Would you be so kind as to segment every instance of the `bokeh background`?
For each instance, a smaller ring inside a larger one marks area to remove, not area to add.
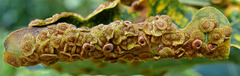
[[[15,68],[7,64],[3,61],[2,55],[5,50],[4,49],[3,43],[8,34],[17,29],[28,27],[29,22],[35,19],[45,19],[50,17],[55,14],[63,12],[72,12],[80,14],[84,17],[85,17],[92,12],[97,8],[99,4],[105,3],[109,2],[105,0],[0,0],[0,76],[73,76],[72,74],[65,72],[59,72],[51,68],[43,66],[44,65],[39,65],[35,67],[25,67]],[[188,68],[183,71],[179,71],[183,69],[181,68],[174,70],[170,70],[172,71],[176,71],[174,74],[168,73],[164,75],[171,76],[175,76],[176,74],[175,73],[183,73],[183,75],[196,76],[240,76],[240,66],[234,63],[218,63],[216,64],[201,64],[197,65],[192,68]],[[230,2],[231,5],[227,5],[223,3],[216,4],[210,0],[179,0],[182,4],[191,6],[196,9],[198,9],[204,6],[210,5],[215,7],[220,8],[221,12],[225,14],[229,19],[232,22],[239,20],[240,16],[239,12],[240,8],[240,0],[234,0],[233,3]],[[87,76],[90,74],[81,74],[78,76]],[[231,12],[226,12],[227,8],[230,9]],[[232,11],[232,9],[236,9],[234,10]]]

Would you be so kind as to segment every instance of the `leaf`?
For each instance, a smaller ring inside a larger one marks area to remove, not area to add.
[[[194,14],[196,15],[194,15],[192,20],[184,29],[184,31],[189,32],[193,32],[193,30],[198,30],[200,26],[199,25],[201,24],[199,24],[201,20],[201,19],[206,18],[211,18],[216,19],[219,23],[220,24],[216,27],[220,27],[219,28],[223,26],[230,26],[230,24],[227,18],[219,11],[216,8],[212,7],[206,7],[199,10],[199,11]],[[226,47],[228,51],[229,52],[224,53],[227,55],[222,54],[225,56],[223,57],[228,57],[226,56],[230,53],[229,49],[230,51],[230,39],[229,39],[224,42],[220,44],[218,44],[218,47]],[[207,32],[206,34],[206,31],[205,34],[206,36],[204,37],[209,36],[205,39],[205,43],[211,43],[209,39],[209,37],[211,35],[211,31],[210,33]],[[208,33],[209,34],[209,35],[208,35],[207,35]],[[222,33],[224,33],[223,31]],[[221,56],[220,54],[219,56]]]
[[[231,60],[223,59],[216,59],[216,62],[209,59],[203,58],[193,58],[193,60],[188,60],[195,56],[185,56],[189,59],[182,59],[178,60],[172,59],[163,59],[157,62],[151,61],[144,63],[133,62],[133,66],[136,67],[131,67],[126,64],[103,63],[95,61],[91,62],[88,60],[82,61],[79,63],[59,63],[52,67],[59,68],[63,68],[63,72],[68,72],[72,74],[86,73],[95,74],[110,74],[129,75],[138,74],[151,73],[154,75],[158,75],[159,73],[163,73],[167,71],[173,67],[176,68],[186,67],[190,67],[196,64],[215,63],[232,62]],[[40,32],[40,31],[44,30],[48,28],[52,29],[55,27],[47,25],[54,24],[64,24],[68,25],[67,23],[78,25],[86,25],[90,27],[102,23],[108,23],[114,20],[121,20],[125,17],[130,20],[135,20],[143,15],[130,10],[128,6],[119,7],[123,9],[119,10],[117,14],[113,14],[110,12],[116,12],[116,7],[120,6],[118,0],[113,4],[113,5],[109,4],[109,8],[107,7],[102,9],[100,5],[99,10],[97,10],[91,14],[85,19],[81,18],[81,16],[73,13],[65,13],[61,14],[58,18],[49,23],[45,23],[47,22],[42,20],[37,20],[37,22],[29,25],[31,27],[18,30],[9,35],[4,45],[7,51],[14,54],[21,55],[18,48],[20,44],[21,37],[27,33],[32,33],[36,37]],[[220,26],[227,24],[229,24],[223,15],[219,11],[212,7],[206,7],[196,13],[191,22],[186,28],[179,30],[190,34],[194,30],[199,30],[199,22],[201,18],[208,17],[218,19]],[[195,54],[198,56],[208,57],[213,59],[216,58],[227,58],[229,53],[230,40],[226,40],[225,42],[219,44],[217,43],[218,47],[223,47],[228,49],[226,50],[224,49],[222,54],[218,51],[211,55],[207,55]],[[89,35],[88,33],[91,29],[84,27],[82,27],[86,29],[79,28],[80,31],[85,33]],[[65,52],[73,49],[77,47],[73,45],[69,46],[68,44],[63,46],[69,48],[66,50],[64,49]],[[61,58],[60,60],[68,62],[75,62],[71,60],[71,55],[68,59]],[[111,16],[105,20],[106,19],[98,18],[100,17],[108,15],[109,13]],[[170,11],[170,15],[176,15],[172,13],[178,9],[168,9]],[[49,39],[43,39],[46,40],[44,45],[41,45],[41,47],[45,47],[48,43]],[[113,60],[108,60],[111,62],[122,62],[120,61],[114,60],[116,58],[108,58]],[[132,24],[127,22],[119,21],[119,24]],[[54,64],[56,61],[51,62],[43,63],[47,65]],[[95,63],[101,67],[106,64],[103,68],[98,68],[92,63]],[[101,50],[102,45],[96,45],[97,49]],[[122,54],[121,50],[116,50],[117,54]],[[85,38],[81,40],[87,41],[92,38]],[[109,47],[105,50],[113,48],[113,45],[109,45]],[[128,30],[124,29],[124,31],[135,32],[131,30],[133,29]],[[72,33],[75,35],[72,37],[78,36],[78,33]],[[174,25],[171,26],[178,30],[178,28]],[[115,26],[107,28],[110,29],[114,29]],[[134,57],[133,59],[139,60],[138,57]],[[91,50],[92,45],[86,44],[87,46],[91,46],[90,49]],[[67,27],[70,28],[77,28],[72,26]],[[102,60],[107,61],[108,57]],[[171,2],[167,4],[173,3],[172,8],[175,3]],[[102,42],[106,39],[101,38]],[[138,48],[142,46],[133,46]],[[192,50],[186,51],[196,51],[198,50]],[[85,54],[85,51],[80,53]],[[97,53],[98,56],[102,53]],[[59,23],[61,22],[68,22],[66,23]],[[150,14],[153,14],[152,10]],[[121,15],[122,12],[125,15]],[[151,56],[145,56],[151,58]],[[162,8],[167,9],[167,7]],[[153,16],[149,18],[154,18]],[[177,17],[173,19],[178,19]],[[59,32],[64,32],[63,30]],[[87,36],[86,34],[82,36]],[[71,35],[66,38],[71,37]],[[69,41],[71,40],[63,39]],[[86,55],[86,59],[87,57],[89,55]],[[49,60],[54,60],[53,58]],[[132,51],[136,51],[135,49]],[[159,2],[154,2],[157,3]],[[154,10],[156,9],[151,9]],[[72,29],[67,29],[70,30]],[[97,54],[92,54],[95,55]],[[95,59],[90,59],[93,60]],[[24,65],[27,66],[29,65]]]
[[[193,58],[192,60],[186,59],[175,60],[173,59],[163,59],[157,62],[149,61],[144,63],[140,63],[138,66],[132,67],[128,65],[124,64],[120,64],[104,63],[94,63],[96,64],[104,64],[105,66],[101,68],[94,67],[94,64],[93,64],[89,61],[85,61],[74,63],[74,65],[72,65],[69,63],[57,63],[56,65],[60,66],[60,67],[66,69],[63,71],[67,72],[71,72],[69,73],[76,74],[80,72],[78,71],[68,71],[68,69],[77,69],[81,68],[81,70],[88,70],[88,72],[86,73],[95,74],[101,73],[106,74],[111,74],[124,75],[141,74],[142,73],[141,70],[147,71],[147,73],[150,73],[154,75],[159,75],[160,73],[167,72],[165,71],[171,69],[176,68],[189,67],[197,64],[201,64],[218,63],[222,63],[235,62],[239,64],[239,60],[240,60],[238,56],[239,52],[236,48],[231,48],[232,51],[231,52],[235,52],[230,54],[229,59],[218,59],[212,60],[204,58]],[[220,12],[216,9],[212,7],[206,7],[197,12],[193,18],[193,20],[189,23],[187,27],[182,30],[186,31],[193,32],[189,30],[192,29],[197,29],[198,27],[198,22],[199,22],[201,18],[208,17],[218,19],[219,23],[220,21],[220,26],[227,25],[229,25],[229,23],[226,17]],[[229,50],[230,42],[230,40],[229,40],[224,43],[220,44],[221,46],[228,47],[228,52]],[[106,72],[105,70],[110,70]],[[119,72],[120,70],[121,72],[121,73]],[[228,53],[226,54],[229,54],[229,52]],[[112,67],[117,67],[115,68]]]
[[[196,11],[197,10],[188,6],[186,6],[182,4],[177,0],[142,0],[138,2],[140,3],[138,4],[142,4],[143,8],[144,9],[136,12],[140,12],[140,13],[142,17],[148,17],[158,15],[156,14],[163,15],[169,15],[172,19],[173,21],[178,27],[183,28],[189,23],[193,15]],[[135,8],[133,7],[133,9],[137,9]],[[140,8],[140,5],[139,6]]]
[[[239,19],[237,20],[231,24],[232,26],[231,27],[233,28],[233,32],[231,42],[231,46],[239,48],[240,51],[240,19]]]
[[[84,26],[91,27],[92,27],[99,24],[107,24],[113,21],[115,16],[116,16],[117,12],[117,8],[118,8],[120,1],[118,0],[116,0],[107,4],[101,4],[94,12],[90,14],[85,18],[84,18],[80,15],[73,13],[68,12],[64,12],[60,14],[56,14],[51,17],[44,20],[41,20],[37,19],[31,22],[30,21],[29,27],[34,27],[47,26],[53,24],[61,23],[62,22],[66,22],[74,25],[78,27]]]

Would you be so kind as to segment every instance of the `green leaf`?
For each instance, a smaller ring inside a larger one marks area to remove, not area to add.
[[[187,25],[190,21],[193,15],[196,11],[197,10],[188,6],[186,6],[182,4],[177,0],[146,0],[148,5],[148,9],[149,7],[150,9],[148,13],[148,16],[155,16],[157,14],[162,15],[166,14],[164,15],[169,15],[172,19],[173,21],[178,27],[183,28],[187,26]]]
[[[78,27],[84,26],[91,27],[95,26],[99,24],[107,24],[113,21],[115,17],[117,14],[117,9],[120,3],[120,1],[118,0],[116,0],[107,4],[101,4],[94,12],[90,14],[85,18],[84,19],[81,15],[75,14],[77,13],[64,12],[60,14],[56,14],[51,17],[44,20],[41,20],[37,19],[31,22],[30,21],[29,27],[38,27],[47,26],[53,24],[61,23],[62,22],[66,22],[70,24],[72,24]]]
[[[236,20],[235,22],[231,23],[231,26],[233,30],[231,41],[231,46],[239,48],[240,51],[240,19]]]

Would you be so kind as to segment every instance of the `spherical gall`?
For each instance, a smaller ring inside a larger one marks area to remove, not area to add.
[[[192,48],[195,50],[197,50],[201,48],[203,43],[200,39],[195,39],[192,43]]]
[[[92,45],[88,43],[84,43],[82,47],[83,50],[88,51],[94,51],[95,49],[94,45]]]
[[[208,42],[208,47],[211,52],[212,52],[217,49],[217,44],[209,43]]]
[[[112,52],[114,48],[113,44],[109,43],[107,44],[105,44],[102,49],[103,52],[107,53]]]
[[[139,36],[141,37],[138,37],[138,44],[143,47],[147,45],[147,43],[145,39],[144,40],[143,36]]]
[[[132,24],[130,21],[125,21],[123,22],[125,26],[128,26]]]

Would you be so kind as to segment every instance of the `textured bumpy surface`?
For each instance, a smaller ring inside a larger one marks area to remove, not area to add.
[[[143,22],[136,23],[132,23],[129,21],[114,21],[107,25],[100,24],[96,26],[91,28],[83,27],[77,28],[75,25],[63,22],[50,24],[46,26],[39,26],[43,20],[37,20],[30,23],[29,28],[24,28],[13,32],[9,35],[4,44],[6,50],[4,53],[4,58],[5,62],[15,67],[24,66],[33,66],[42,63],[48,66],[57,62],[73,62],[81,60],[92,59],[96,59],[113,63],[119,60],[124,60],[129,62],[140,61],[158,60],[162,59],[173,58],[177,59],[184,58],[188,58],[190,59],[197,56],[211,58],[209,59],[222,58],[228,58],[230,47],[230,38],[232,34],[232,28],[228,25],[228,21],[221,18],[217,19],[216,15],[210,16],[202,16],[204,15],[195,16],[188,26],[183,29],[179,29],[172,21],[170,17],[166,15],[157,15],[157,16],[148,18]],[[50,18],[45,20],[45,22],[49,22],[47,20],[52,19]],[[195,13],[200,15],[202,13]],[[67,12],[62,14],[68,14]]]

